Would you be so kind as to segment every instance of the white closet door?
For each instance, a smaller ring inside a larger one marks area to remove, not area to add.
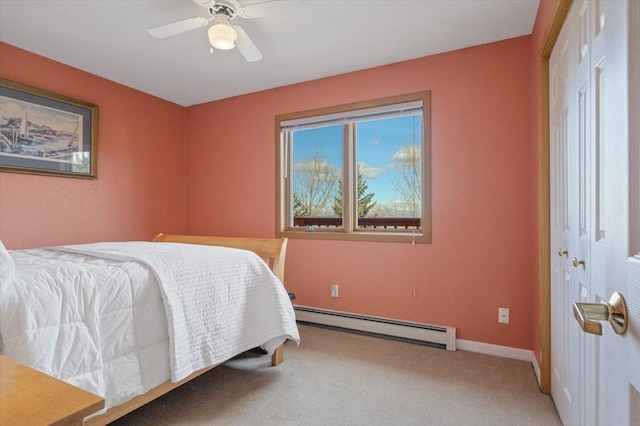
[[[640,124],[633,125],[633,120],[640,122],[639,82],[640,44],[640,2],[592,0],[574,1],[550,60],[551,247],[551,279],[552,395],[565,425],[640,425],[640,236],[640,149],[638,139]],[[606,321],[601,323],[602,336],[583,332],[573,314],[573,302],[605,304],[615,291],[626,297],[630,320],[629,333],[617,335]]]

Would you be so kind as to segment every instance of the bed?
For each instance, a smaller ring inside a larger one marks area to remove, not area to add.
[[[85,424],[107,424],[233,357],[259,345],[271,355],[271,365],[283,362],[283,343],[288,339],[300,343],[291,302],[283,286],[285,257],[287,240],[170,235],[160,234],[150,242],[100,243],[8,251],[0,244],[0,353],[105,398],[106,408],[96,416],[86,419]]]

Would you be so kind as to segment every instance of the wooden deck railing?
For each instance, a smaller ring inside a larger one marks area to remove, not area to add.
[[[400,217],[374,217],[372,218],[358,218],[358,228],[389,229],[420,229],[420,218]],[[309,226],[318,227],[342,227],[342,218],[322,217],[296,217],[294,220],[294,226],[299,227],[305,227]]]

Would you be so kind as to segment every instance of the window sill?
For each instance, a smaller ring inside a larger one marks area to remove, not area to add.
[[[314,229],[313,231],[299,230],[293,230],[279,231],[276,233],[278,238],[304,239],[313,240],[331,240],[354,241],[383,242],[415,243],[420,244],[431,244],[431,237],[421,232],[403,231],[399,232],[391,230],[382,232],[358,231],[351,232],[329,231]]]

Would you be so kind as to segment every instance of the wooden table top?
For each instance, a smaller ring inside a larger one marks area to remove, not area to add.
[[[0,425],[82,425],[85,417],[98,411],[104,407],[105,403],[103,398],[83,390],[0,355]]]

